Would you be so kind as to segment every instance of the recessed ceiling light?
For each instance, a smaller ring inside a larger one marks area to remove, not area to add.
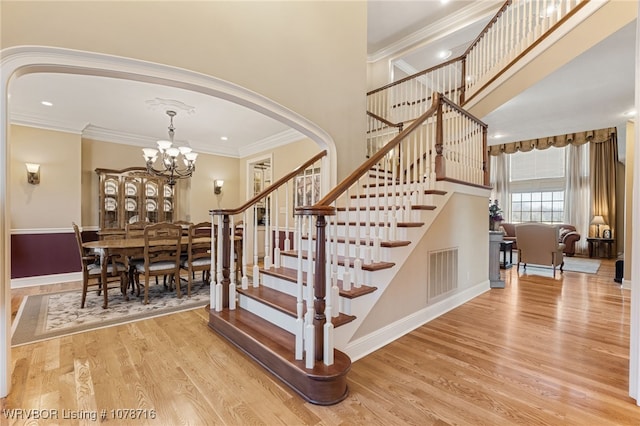
[[[504,137],[504,135],[497,133],[493,135],[492,138],[499,139]]]
[[[45,106],[52,106],[53,104],[52,102],[46,101],[41,101],[41,104]]]
[[[228,137],[224,136],[223,135],[220,139],[224,141],[228,140]]]
[[[624,116],[631,117],[635,116],[637,112],[634,108],[633,110],[630,110],[624,113]]]
[[[452,51],[450,50],[443,50],[438,53],[438,58],[442,59],[446,59],[450,57],[452,55]]]
[[[451,0],[440,0],[440,3],[444,5],[445,4],[446,4]]]

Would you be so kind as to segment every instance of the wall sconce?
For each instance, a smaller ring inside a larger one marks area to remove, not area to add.
[[[214,180],[214,194],[219,195],[221,194],[223,185],[224,184],[224,180],[223,180],[218,179]]]
[[[31,184],[36,185],[40,183],[40,164],[30,163],[25,163],[27,169],[28,175],[27,173],[28,183]]]

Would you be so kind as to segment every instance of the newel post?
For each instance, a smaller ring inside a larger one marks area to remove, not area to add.
[[[314,333],[315,359],[319,361],[323,360],[324,348],[324,326],[327,320],[325,313],[326,299],[326,263],[327,259],[326,250],[326,221],[325,216],[335,215],[335,208],[331,206],[300,207],[299,212],[304,215],[316,216],[316,239],[315,243],[314,278],[314,313],[313,323]]]
[[[435,163],[435,167],[436,179],[446,178],[446,173],[445,160],[443,156],[443,143],[444,139],[443,120],[443,113],[442,102],[440,96],[438,96],[438,105],[436,119],[436,135],[435,148],[436,152]]]
[[[483,128],[483,142],[482,140],[483,163],[484,179],[483,183],[486,187],[490,185],[490,165],[488,149],[487,138],[487,127],[486,124]]]
[[[222,304],[223,308],[229,308],[229,295],[230,273],[230,256],[231,252],[230,229],[230,219],[228,214],[224,214],[223,218],[222,233]]]

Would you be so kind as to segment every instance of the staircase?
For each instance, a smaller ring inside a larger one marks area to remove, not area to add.
[[[367,161],[321,198],[314,171],[327,169],[325,153],[320,153],[237,209],[211,211],[213,222],[216,226],[212,259],[212,283],[209,326],[297,392],[304,399],[314,404],[329,405],[342,401],[348,394],[347,374],[353,357],[359,358],[416,327],[488,289],[486,260],[479,260],[474,250],[485,254],[487,187],[488,183],[486,125],[460,106],[486,88],[511,61],[582,7],[582,0],[563,0],[564,6],[551,17],[541,13],[537,2],[507,2],[463,57],[368,93]],[[456,234],[447,216],[460,215],[460,210],[468,209],[460,226],[478,230],[464,243],[465,233],[453,242],[437,236],[442,223],[447,234]],[[254,210],[258,205],[266,209],[264,259],[260,259],[257,243],[259,227]],[[394,303],[417,305],[416,298],[422,305],[398,319],[388,313]],[[241,259],[231,249],[237,231],[233,221],[241,216],[243,224]],[[494,49],[487,47],[490,40],[505,42],[516,38],[518,43]],[[469,271],[484,271],[485,277],[475,282]],[[236,277],[236,262],[240,263],[240,274]],[[296,194],[290,204],[290,193]]]

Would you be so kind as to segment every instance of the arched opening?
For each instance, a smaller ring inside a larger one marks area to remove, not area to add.
[[[10,48],[2,51],[2,59],[0,63],[2,84],[4,96],[0,99],[0,160],[5,172],[0,173],[0,240],[3,244],[3,255],[0,259],[0,374],[3,379],[0,383],[0,398],[8,395],[11,378],[11,292],[10,265],[11,261],[10,224],[9,177],[11,173],[8,142],[9,118],[9,101],[6,94],[12,80],[28,73],[61,73],[107,77],[158,84],[192,91],[226,100],[253,110],[279,121],[306,136],[328,152],[327,171],[323,184],[328,185],[336,181],[336,149],[332,138],[318,126],[301,116],[263,96],[229,82],[198,73],[169,66],[90,52],[83,52],[57,48],[31,46]]]

